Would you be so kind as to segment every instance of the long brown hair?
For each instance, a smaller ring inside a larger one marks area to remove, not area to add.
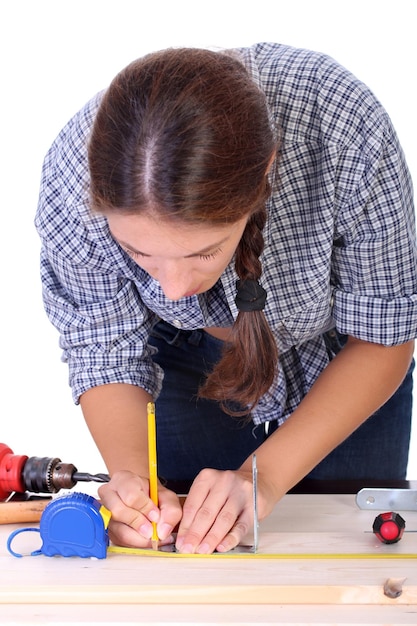
[[[117,211],[128,215],[151,211],[161,219],[180,223],[214,225],[233,223],[249,215],[247,225],[235,254],[235,265],[238,278],[258,280],[262,272],[260,257],[264,245],[262,232],[266,219],[265,202],[270,192],[266,172],[276,146],[264,95],[251,79],[242,63],[228,54],[198,49],[170,49],[148,55],[133,62],[117,75],[104,95],[96,116],[89,144],[89,161],[92,207],[104,214]],[[277,362],[277,350],[274,338],[262,311],[240,312],[233,326],[230,342],[225,345],[223,356],[200,389],[200,396],[220,401],[227,412],[233,415],[247,414],[272,384]]]

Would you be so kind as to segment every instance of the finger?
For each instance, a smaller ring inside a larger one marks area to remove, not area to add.
[[[177,548],[182,552],[191,553],[195,552],[197,547],[202,543],[203,539],[212,527],[220,511],[222,511],[229,494],[229,483],[233,473],[221,472],[213,473],[213,470],[204,470],[202,479],[193,485],[195,488],[194,493],[189,492],[192,497],[188,496],[184,504],[183,513],[183,517],[179,529],[176,544]],[[225,532],[229,531],[237,517],[232,510],[227,528]],[[228,510],[226,510],[225,517],[229,516]],[[213,481],[214,475],[218,480]]]
[[[157,519],[153,513],[150,517],[152,522],[159,520],[159,511],[143,488],[143,481],[137,477],[138,480],[130,480],[120,484],[109,483],[100,487],[98,491],[101,500],[105,506],[111,510],[113,517],[125,523],[129,524],[133,523],[131,516],[135,517],[139,513],[146,516],[149,516],[150,511],[156,511]]]
[[[182,508],[178,496],[173,492],[162,487],[159,491],[159,498],[160,518],[157,527],[158,538],[162,540],[166,539],[172,534],[174,529],[178,524],[182,516]]]
[[[111,519],[108,530],[110,541],[115,545],[137,548],[148,548],[151,544],[150,539],[145,537],[131,527],[121,522]]]
[[[151,548],[151,543],[150,539],[147,539],[130,527],[123,523],[111,520],[109,526],[108,533],[109,531],[109,538],[113,545],[130,547],[133,548]],[[175,541],[173,535],[169,535],[165,539],[160,541],[161,545],[171,544]]]
[[[242,502],[240,498],[235,498],[232,496],[226,503],[219,512],[213,524],[198,547],[195,552],[203,554],[211,553],[215,550],[223,551],[227,551],[235,547],[248,532],[250,527],[250,523],[252,518],[252,513],[245,508],[242,510]]]
[[[183,512],[181,524],[182,529],[189,528],[195,521],[197,516],[207,520],[207,525],[209,523],[212,505],[216,510],[216,515],[227,499],[230,488],[234,480],[234,472],[209,469],[203,469],[195,479],[185,500],[183,507]]]
[[[162,542],[170,541],[173,530],[181,518],[182,510],[178,497],[175,493],[161,486],[158,491],[160,509],[157,508],[147,494],[148,484],[147,480],[131,473],[122,471],[117,473],[110,482],[99,489],[99,494],[103,502],[112,513],[112,522],[120,522],[131,528],[136,532],[140,533],[144,539],[149,540],[152,536],[153,527],[151,522],[158,522],[158,537]],[[134,534],[128,533],[130,543],[137,544],[137,539]],[[127,541],[124,536],[129,532],[125,529],[123,533],[123,541]],[[120,537],[120,528],[116,536]]]
[[[141,505],[141,498],[135,498],[133,502],[133,506],[128,506],[124,500],[120,497],[120,494],[112,489],[104,490],[99,490],[99,495],[104,505],[110,510],[112,515],[111,519],[112,523],[119,522],[133,529],[136,533],[140,533],[145,539],[150,539],[152,535],[152,522],[145,516],[146,506],[144,507],[143,512],[137,508]],[[147,496],[142,492],[143,499]]]
[[[111,511],[113,520],[121,522],[131,527],[148,539],[152,534],[152,522],[158,522],[160,517],[159,510],[148,496],[148,481],[130,472],[118,472],[109,483],[101,486],[98,491],[100,497],[104,505]]]
[[[193,485],[194,492],[189,491],[192,498],[187,498],[184,508],[183,520],[180,525],[176,546],[179,551],[185,553],[210,553],[216,550],[223,552],[230,550],[240,543],[253,525],[253,486],[252,477],[249,472],[237,471],[220,472],[216,470],[204,470],[197,478]],[[261,498],[262,504],[266,498]],[[262,505],[261,510],[266,507]]]
[[[244,513],[239,517],[229,533],[215,546],[215,550],[219,552],[227,552],[234,548],[241,543],[245,536],[247,535],[253,524],[253,516]],[[196,551],[199,553],[203,553],[204,546],[202,546]],[[214,531],[213,536],[213,542],[217,543],[215,538],[216,534]],[[208,542],[211,547],[211,537],[208,537]]]
[[[185,553],[211,553],[220,545],[224,551],[235,546],[248,531],[253,514],[253,495],[251,482],[241,477],[235,472],[216,472],[214,484],[212,469],[208,482],[211,486],[211,490],[207,495],[207,488],[203,491],[199,489],[201,483],[195,484],[199,491],[197,496],[195,493],[191,503],[192,515],[183,516],[176,543],[177,549]],[[198,496],[206,495],[205,499],[196,511],[199,501]],[[184,508],[186,509],[188,497]]]
[[[110,482],[101,486],[100,493],[104,493],[106,489],[116,491],[122,502],[128,507],[142,512],[143,514],[148,515],[148,511],[155,510],[159,517],[159,509],[152,501],[149,496],[149,480],[141,477],[130,472],[120,471],[115,476]],[[157,519],[152,519],[152,521],[157,521]]]

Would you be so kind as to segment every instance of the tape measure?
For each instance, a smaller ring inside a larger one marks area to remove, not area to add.
[[[356,559],[417,559],[417,553],[383,553],[379,552],[371,553],[267,553],[233,550],[223,553],[218,552],[210,554],[193,554],[170,551],[123,547],[112,545],[108,547],[108,553],[123,554],[128,554],[140,556],[170,558],[191,558],[240,559],[244,558],[257,559],[274,559],[278,560],[291,559],[297,560]]]
[[[81,493],[72,493],[52,500],[45,508],[42,514],[39,528],[25,528],[14,531],[8,538],[7,547],[12,556],[21,557],[22,555],[12,550],[11,545],[15,537],[22,532],[39,532],[43,543],[40,549],[31,552],[31,556],[42,554],[48,556],[60,555],[65,557],[76,556],[85,558],[92,557],[101,559],[106,557],[109,541],[107,528],[110,520],[111,514],[98,500],[91,496]]]

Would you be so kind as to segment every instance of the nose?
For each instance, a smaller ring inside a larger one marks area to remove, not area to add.
[[[193,288],[192,278],[189,271],[185,268],[180,267],[178,263],[171,263],[158,268],[157,276],[154,276],[159,283],[162,290],[167,298],[173,300],[178,300],[186,294],[191,292]]]

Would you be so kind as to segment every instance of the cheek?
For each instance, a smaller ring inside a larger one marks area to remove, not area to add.
[[[198,265],[199,270],[203,273],[210,274],[221,274],[227,266],[229,262],[228,258],[223,255],[215,258],[207,261],[201,260]]]
[[[230,261],[223,260],[221,261],[212,262],[209,267],[205,268],[204,267],[205,271],[200,271],[208,278],[212,279],[216,281],[221,277],[228,265]]]

